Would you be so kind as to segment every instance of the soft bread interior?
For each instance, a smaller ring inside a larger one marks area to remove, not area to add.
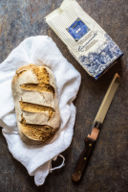
[[[36,104],[29,103],[21,101],[19,101],[21,110],[23,111],[32,112],[30,113],[36,112],[36,113],[40,112],[44,112],[47,111],[48,112],[50,117],[51,117],[54,112],[55,112],[53,108],[51,107],[44,106]]]
[[[43,84],[34,84],[30,83],[32,84],[24,84],[20,85],[21,89],[25,90],[32,91],[44,92],[45,91],[54,93],[55,91],[53,87],[51,85],[42,83]]]

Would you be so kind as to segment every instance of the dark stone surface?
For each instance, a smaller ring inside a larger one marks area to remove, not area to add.
[[[78,70],[82,76],[82,81],[79,93],[75,103],[77,107],[77,115],[75,127],[75,132],[72,144],[68,150],[63,153],[66,158],[66,164],[64,168],[49,175],[44,185],[40,187],[36,187],[33,181],[33,177],[30,177],[24,167],[12,157],[7,148],[6,142],[1,133],[0,138],[0,192],[33,192],[37,191],[44,192],[113,192],[128,192],[128,60],[127,56],[128,50],[128,0],[85,0],[80,0],[79,2],[86,12],[90,14],[106,31],[117,43],[123,51],[124,55],[122,61],[118,63],[101,78],[97,81],[91,79],[70,54],[66,47],[63,44],[47,25],[44,21],[44,16],[59,6],[62,0],[0,0],[0,63],[7,57],[11,50],[17,46],[23,39],[32,35],[40,35],[47,34],[53,38],[64,55]],[[82,181],[79,185],[74,185],[71,180],[71,175],[77,159],[84,145],[84,136],[88,134],[93,120],[107,88],[115,72],[119,72],[121,75],[121,84],[118,90],[115,98],[104,122],[103,128],[101,132],[99,140],[85,175]]]

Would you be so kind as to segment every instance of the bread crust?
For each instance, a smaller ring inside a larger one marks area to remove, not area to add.
[[[16,116],[17,120],[17,124],[20,136],[23,141],[28,144],[45,144],[51,141],[51,140],[54,136],[58,130],[60,125],[60,116],[58,103],[56,83],[55,80],[53,73],[48,67],[44,66],[39,66],[31,64],[29,65],[20,67],[16,72],[15,76],[13,77],[12,84],[12,90],[15,107]]]

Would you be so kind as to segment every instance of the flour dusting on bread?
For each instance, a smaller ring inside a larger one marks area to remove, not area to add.
[[[17,123],[20,135],[23,141],[24,141],[29,144],[44,144],[49,142],[54,136],[59,128],[60,122],[60,116],[58,104],[57,94],[57,90],[54,75],[53,73],[48,67],[44,66],[39,66],[31,64],[30,65],[24,66],[21,67],[17,70],[12,82],[12,89],[15,106],[15,108],[17,119]]]

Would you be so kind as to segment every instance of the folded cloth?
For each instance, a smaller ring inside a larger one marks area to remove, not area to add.
[[[79,73],[63,56],[51,38],[47,36],[37,36],[33,37],[30,37],[21,42],[19,46],[14,49],[7,58],[7,59],[0,64],[0,88],[1,92],[0,103],[0,126],[3,127],[2,132],[7,142],[9,150],[15,159],[22,163],[27,170],[30,176],[34,176],[34,180],[36,185],[38,186],[43,184],[46,178],[49,173],[51,168],[51,164],[52,160],[56,157],[62,152],[68,148],[72,141],[74,122],[75,124],[76,109],[73,103],[73,101],[76,97],[81,81],[81,77]],[[55,137],[49,144],[42,146],[38,146],[28,145],[23,142],[20,137],[18,133],[18,129],[16,123],[16,116],[14,110],[14,104],[12,96],[11,86],[11,82],[13,77],[15,73],[18,68],[24,65],[33,64],[42,65],[42,62],[51,69],[55,75],[58,92],[59,105],[61,120],[60,130]]]

